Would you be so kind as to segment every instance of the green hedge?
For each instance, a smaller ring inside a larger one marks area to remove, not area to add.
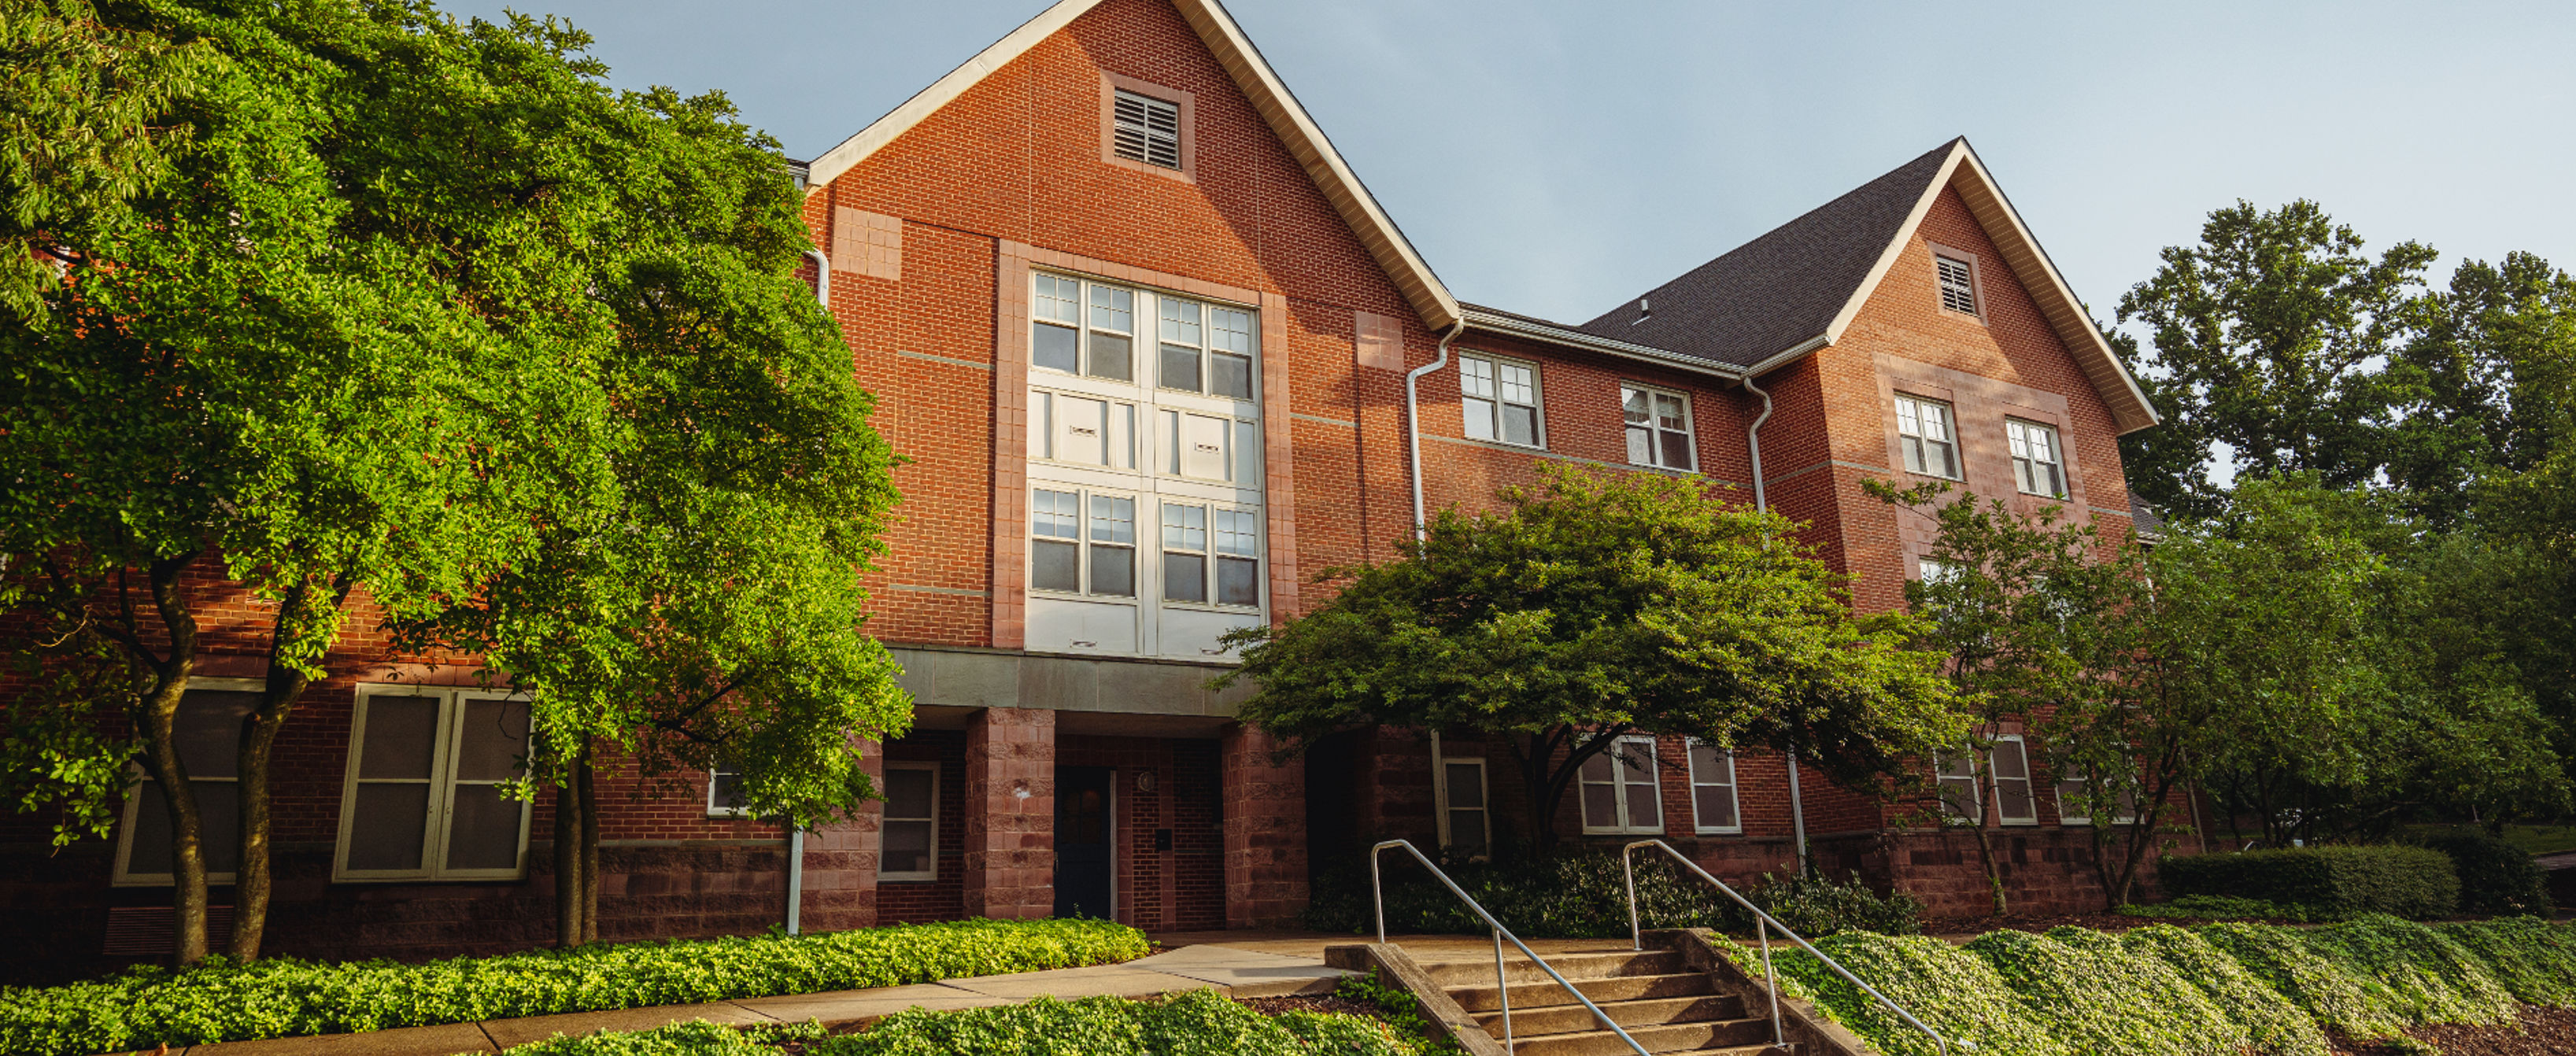
[[[2448,855],[2417,846],[2374,845],[2309,847],[2167,858],[2159,864],[2159,883],[2172,896],[2223,896],[2300,906],[2328,914],[2382,913],[2418,919],[2448,915],[2457,909],[2461,883]]]
[[[696,1022],[640,1032],[557,1038],[512,1048],[508,1056],[779,1056],[781,1044],[794,1041],[805,1056],[948,1056],[1313,1056],[1324,1053],[1364,1056],[1414,1056],[1423,1050],[1377,1020],[1351,1015],[1291,1012],[1270,1018],[1208,990],[1196,990],[1156,1002],[1096,996],[1068,1002],[1042,996],[1024,1004],[960,1011],[934,1012],[915,1009],[894,1015],[855,1035],[827,1036],[812,1025],[743,1029]]]
[[[1630,935],[1626,886],[1620,857],[1615,852],[1569,853],[1542,861],[1453,863],[1444,867],[1455,881],[1508,928],[1524,938],[1612,938]],[[1851,929],[1906,935],[1919,931],[1920,902],[1905,894],[1878,895],[1855,876],[1850,881],[1767,875],[1740,890],[1783,923],[1809,938]],[[1754,924],[1750,915],[1658,852],[1637,854],[1635,874],[1640,917],[1645,928],[1707,927],[1749,935]],[[1390,933],[1479,933],[1486,927],[1414,862],[1391,854],[1385,858],[1386,923]],[[1301,922],[1318,930],[1369,934],[1376,930],[1368,874],[1364,861],[1320,877]]]
[[[2497,1024],[2513,1020],[2517,1001],[2565,1008],[2576,1003],[2576,928],[2525,918],[2432,926],[2374,914],[2342,924],[2312,928],[2230,923],[2187,929],[2158,924],[2117,936],[2062,927],[2043,935],[1999,931],[1957,948],[1933,940],[1852,933],[1821,940],[1819,947],[1955,1041],[1971,1041],[1983,1056],[2070,1056],[2108,1052],[2134,1056],[2328,1056],[2327,1029],[2362,1039],[2399,1039],[2404,1028],[2431,1023]],[[1934,1053],[1933,1044],[1801,951],[1779,956],[1782,975],[1813,993],[1822,1008],[1892,1056]]]
[[[385,961],[327,965],[276,957],[241,966],[216,958],[194,969],[139,968],[101,980],[51,988],[0,988],[0,1053],[68,1056],[224,1041],[366,1031],[409,1026],[884,986],[1130,960],[1148,952],[1144,934],[1100,920],[1049,920],[908,925],[787,938],[781,936],[609,944],[406,965]]]
[[[2451,859],[2459,882],[2459,909],[2479,914],[2547,914],[2553,906],[2547,887],[2547,874],[2526,850],[2481,831],[2431,834],[2419,838],[2419,842]]]

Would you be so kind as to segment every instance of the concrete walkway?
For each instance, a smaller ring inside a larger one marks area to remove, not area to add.
[[[1239,998],[1330,992],[1342,971],[1324,966],[1321,951],[1324,945],[1361,941],[1351,937],[1280,933],[1218,933],[1160,936],[1167,952],[1119,964],[957,979],[907,986],[509,1019],[347,1034],[221,1043],[169,1050],[175,1056],[448,1056],[469,1053],[487,1054],[561,1034],[584,1035],[601,1030],[635,1031],[699,1019],[728,1024],[795,1023],[816,1019],[828,1028],[844,1028],[915,1007],[942,1011],[1013,1004],[1043,995],[1067,999],[1092,996],[1143,997],[1213,987]]]

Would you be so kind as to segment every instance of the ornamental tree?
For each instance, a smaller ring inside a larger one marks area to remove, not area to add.
[[[494,676],[534,695],[534,780],[563,782],[593,737],[638,744],[637,722],[762,763],[753,806],[805,823],[858,801],[854,738],[898,731],[906,718],[883,650],[861,633],[858,578],[894,493],[837,330],[793,273],[809,241],[774,143],[735,122],[722,97],[610,91],[581,34],[554,22],[454,23],[422,4],[115,5],[11,0],[0,47],[44,62],[10,69],[0,121],[11,201],[0,235],[49,267],[0,273],[0,409],[0,593],[21,674],[12,684],[6,780],[19,807],[58,810],[57,840],[107,833],[132,760],[168,794],[181,963],[206,952],[204,827],[172,729],[201,652],[200,612],[227,578],[265,603],[266,683],[238,736],[240,824],[232,954],[258,956],[268,900],[268,749],[365,598],[414,646],[481,650]]]
[[[1649,473],[1605,474],[1550,466],[1539,486],[1504,489],[1500,511],[1476,514],[1445,510],[1393,561],[1328,570],[1340,593],[1304,617],[1228,635],[1244,661],[1217,684],[1249,679],[1256,691],[1240,708],[1243,720],[1300,740],[1359,725],[1476,728],[1508,739],[1528,788],[1542,854],[1554,847],[1553,817],[1579,767],[1627,733],[1692,735],[1717,746],[1770,747],[1812,761],[1840,784],[1876,793],[1907,759],[1956,742],[1964,731],[1953,690],[1938,674],[1939,655],[1910,648],[1921,621],[1902,613],[1855,615],[1836,576],[1793,536],[1789,520],[1714,500],[1701,480]]]

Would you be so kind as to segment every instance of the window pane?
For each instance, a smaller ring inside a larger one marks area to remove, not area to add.
[[[2029,780],[1999,779],[1996,783],[1999,817],[2002,821],[2029,822],[2036,820],[2035,804]]]
[[[1731,783],[1732,779],[1729,764],[1722,749],[1708,745],[1693,745],[1690,749],[1691,776],[1694,783]]]
[[[1912,436],[1903,436],[1900,442],[1905,464],[1905,469],[1910,472],[1927,473],[1924,442],[1920,438]]]
[[[1531,407],[1507,404],[1502,408],[1503,439],[1509,442],[1533,446],[1537,443],[1535,431],[1535,409]]]
[[[919,874],[932,872],[933,840],[933,824],[928,821],[887,821],[884,830],[883,872],[893,874]]]
[[[1164,600],[1187,602],[1206,602],[1205,557],[1195,554],[1166,553],[1164,565]]]
[[[1252,351],[1251,313],[1212,307],[1210,313],[1212,330],[1211,347],[1235,353],[1248,354]]]
[[[1710,828],[1737,828],[1735,789],[1730,785],[1708,785],[1693,789],[1698,826]]]
[[[1196,392],[1203,390],[1200,372],[1200,352],[1196,349],[1173,345],[1162,345],[1158,383],[1161,387]]]
[[[1103,286],[1093,286],[1091,299],[1092,309],[1090,325],[1095,328],[1127,333],[1133,333],[1133,306],[1134,294],[1128,290]]]
[[[173,741],[190,778],[237,777],[238,745],[243,722],[255,709],[260,695],[251,692],[191,690],[184,694],[174,719]]]
[[[1133,570],[1134,550],[1119,546],[1096,545],[1092,550],[1091,558],[1092,594],[1119,597],[1131,597],[1135,594]]]
[[[1079,510],[1079,499],[1077,493],[1038,488],[1034,493],[1032,507],[1032,533],[1039,536],[1070,539],[1079,537],[1076,521]]]
[[[1581,779],[1585,781],[1600,782],[1609,782],[1614,780],[1613,760],[1609,757],[1613,749],[1597,753],[1586,760],[1580,768]]]
[[[1662,447],[1660,464],[1669,468],[1688,470],[1696,468],[1690,433],[1668,432],[1659,433]]]
[[[1657,423],[1661,428],[1669,430],[1686,430],[1688,425],[1685,401],[1677,397],[1659,394],[1655,398],[1657,413]]]
[[[233,872],[238,862],[238,785],[231,781],[191,781],[198,803],[202,833],[201,850],[210,873]],[[174,872],[172,831],[166,802],[158,782],[146,779],[134,792],[139,797],[128,865],[129,874],[165,874]]]
[[[1473,810],[1452,809],[1449,813],[1450,825],[1450,848],[1470,854],[1481,854],[1487,850],[1484,813],[1481,809]]]
[[[422,869],[430,786],[426,783],[359,784],[357,790],[350,832],[346,867],[351,870],[383,870],[410,871]]]
[[[456,870],[517,869],[523,803],[500,797],[497,786],[485,784],[460,784],[455,786],[446,859],[443,868]]]
[[[1499,368],[1499,379],[1501,387],[1501,398],[1508,402],[1535,405],[1536,399],[1533,372],[1525,366],[1502,364]]]
[[[1170,549],[1201,551],[1206,550],[1206,507],[1191,505],[1167,504],[1162,506],[1163,534],[1163,545]]]
[[[364,739],[358,772],[361,778],[429,779],[441,701],[438,697],[374,696],[366,700]]]
[[[1462,399],[1462,410],[1465,436],[1472,439],[1487,440],[1495,439],[1493,420],[1494,405],[1488,400],[1469,397]]]
[[[906,767],[888,769],[885,775],[887,797],[884,815],[889,819],[929,819],[932,815],[935,772],[927,769]]]
[[[1628,825],[1634,828],[1661,828],[1660,806],[1657,786],[1651,783],[1631,783],[1623,786],[1627,795]]]
[[[1993,762],[1995,775],[2000,779],[2015,780],[2026,780],[2029,773],[2023,743],[2017,740],[1997,741],[1993,749]]]
[[[1911,436],[1920,436],[1920,426],[1916,401],[1909,398],[1899,397],[1895,400],[1895,405],[1900,435]]]
[[[1633,389],[1623,389],[1623,413],[1626,422],[1633,424],[1645,424],[1650,422],[1651,417],[1648,393]]]
[[[1036,367],[1073,373],[1078,371],[1077,331],[1068,327],[1040,323],[1035,325],[1032,337],[1032,361]]]
[[[1462,359],[1461,387],[1462,395],[1490,399],[1496,395],[1493,377],[1493,365],[1487,361],[1474,358]]]
[[[1248,357],[1227,353],[1211,353],[1210,360],[1211,367],[1210,390],[1211,394],[1249,400],[1252,396],[1251,361]]]
[[[1613,827],[1620,824],[1616,811],[1616,786],[1602,784],[1586,784],[1583,788],[1583,824],[1589,827]]]
[[[1165,296],[1159,299],[1158,317],[1160,322],[1159,337],[1163,340],[1197,345],[1202,343],[1200,316],[1201,306],[1196,302]]]
[[[1091,335],[1091,355],[1087,373],[1091,376],[1124,382],[1132,380],[1132,343],[1129,338],[1094,331]]]
[[[1631,425],[1626,430],[1627,452],[1629,463],[1636,465],[1653,465],[1651,428]]]
[[[1925,403],[1923,407],[1923,418],[1924,434],[1927,439],[1945,441],[1950,440],[1950,408],[1945,404]]]
[[[1094,495],[1091,500],[1091,521],[1090,538],[1095,542],[1119,544],[1131,544],[1135,542],[1134,525],[1134,500],[1130,498]]]
[[[1445,765],[1449,804],[1452,809],[1480,809],[1485,806],[1485,791],[1483,785],[1483,767],[1473,764],[1449,763]]]
[[[1035,276],[1035,297],[1033,312],[1036,318],[1071,324],[1079,323],[1078,312],[1079,284],[1077,280],[1040,273]]]
[[[1241,556],[1257,556],[1257,515],[1250,511],[1219,509],[1216,513],[1217,551],[1222,554]]]
[[[1235,557],[1225,557],[1218,560],[1219,603],[1250,606],[1259,604],[1258,561]]]
[[[740,810],[745,804],[741,797],[741,775],[737,772],[720,767],[709,775],[709,810]]]
[[[1080,590],[1078,560],[1079,545],[1075,543],[1040,540],[1033,543],[1032,576],[1031,586],[1036,589],[1067,591]]]
[[[521,758],[525,755],[529,729],[529,708],[526,702],[469,698],[463,702],[464,718],[458,744],[458,760],[454,777],[461,781],[492,781],[514,779],[522,773]]]

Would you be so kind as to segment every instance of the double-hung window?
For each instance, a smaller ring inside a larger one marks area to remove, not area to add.
[[[1991,782],[1995,790],[1998,821],[2004,825],[2037,825],[2036,803],[2025,745],[2020,735],[2003,735],[1995,738],[1990,750]]]
[[[1031,349],[1034,367],[1121,382],[1133,380],[1136,292],[1125,288],[1084,282],[1068,277],[1038,273],[1030,309],[1034,320]],[[1089,286],[1087,314],[1083,287]]]
[[[1587,759],[1578,770],[1583,828],[1586,834],[1662,833],[1662,823],[1655,741],[1651,736],[1619,737],[1615,743]]]
[[[1031,518],[1031,587],[1037,590],[1110,597],[1135,596],[1136,498],[1078,488],[1033,488]]]
[[[1621,395],[1628,457],[1630,464],[1688,471],[1696,469],[1689,397],[1679,393],[1633,385],[1623,385]]]
[[[1246,400],[1253,398],[1251,313],[1164,295],[1157,300],[1159,351],[1157,385],[1161,388]]]
[[[1180,143],[1180,109],[1176,103],[1120,89],[1115,91],[1113,103],[1113,141],[1116,156],[1160,167],[1177,169],[1182,167]]]
[[[742,784],[745,773],[739,764],[726,760],[719,760],[711,765],[708,782],[707,816],[713,818],[748,818],[753,816],[743,799]]]
[[[1974,269],[1968,260],[1936,253],[1935,258],[1938,290],[1942,306],[1948,310],[1970,315],[1978,315]]]
[[[2068,826],[2088,826],[2093,823],[2086,797],[2089,773],[2081,766],[2069,765],[2063,772],[2057,786],[2057,794],[2060,811],[2060,824]],[[2113,824],[2125,825],[2135,821],[2138,793],[2137,782],[2130,780],[2120,784]]]
[[[1980,782],[1974,752],[1956,750],[1935,753],[1934,764],[1939,802],[1944,816],[1954,822],[1975,825],[1982,824],[1983,812]]]
[[[1911,473],[1953,479],[1961,478],[1951,405],[1945,403],[1899,393],[1895,398],[1899,439],[1906,470]]]
[[[1537,369],[1531,364],[1479,355],[1463,355],[1460,360],[1464,434],[1471,439],[1492,440],[1526,446],[1544,446],[1541,421]]]
[[[2062,453],[2055,428],[2011,418],[2006,420],[2006,431],[2019,492],[2054,497],[2065,497]]]
[[[889,762],[885,764],[885,795],[879,880],[916,881],[937,879],[937,836],[938,764],[925,762]]]
[[[1441,768],[1445,804],[1442,838],[1446,849],[1473,856],[1488,854],[1490,847],[1490,823],[1488,811],[1485,761],[1480,758],[1443,758]]]
[[[1688,745],[1695,832],[1702,834],[1736,834],[1742,832],[1734,757],[1732,752],[1718,746],[1701,743],[1694,738]]]
[[[529,709],[526,700],[480,690],[406,687],[361,687],[353,721],[334,877],[335,881],[508,879],[519,877],[524,865],[530,801],[503,797],[503,786],[523,776],[529,745]]]
[[[237,747],[242,724],[258,705],[257,682],[197,678],[192,683],[229,688],[192,688],[182,697],[174,723],[173,740],[199,809],[202,854],[211,883],[231,883],[239,855]],[[121,885],[167,885],[174,881],[173,839],[166,798],[161,783],[146,774],[128,796],[111,882]]]
[[[1216,506],[1165,502],[1162,507],[1164,597],[1166,601],[1242,606],[1260,605],[1259,515],[1252,511]]]

